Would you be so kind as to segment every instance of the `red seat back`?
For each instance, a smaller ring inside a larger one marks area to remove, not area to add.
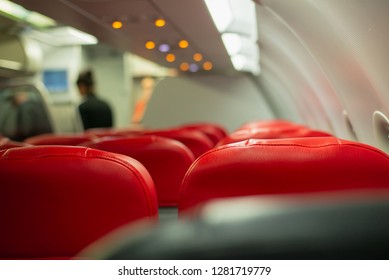
[[[372,188],[389,188],[389,183],[387,176],[389,172],[389,157],[382,151],[364,144],[330,137],[314,137],[310,138],[300,138],[269,140],[250,140],[223,146],[204,154],[193,163],[184,179],[181,191],[179,212],[198,204],[215,198],[267,194],[276,194],[314,192],[338,190]]]
[[[259,128],[279,128],[286,127],[303,126],[287,120],[278,119],[274,119],[276,120],[261,120],[248,122],[242,125],[238,130],[246,129]]]
[[[83,143],[91,140],[95,138],[96,137],[92,135],[80,134],[41,134],[43,135],[34,136],[26,139],[24,142],[34,145],[64,145],[75,146],[81,143]]]
[[[227,133],[225,129],[221,126],[216,124],[206,123],[192,123],[194,124],[189,124],[182,126],[182,128],[195,129],[196,129],[202,132],[207,135],[207,136],[212,142],[215,145],[222,139],[227,136]]]
[[[172,206],[176,207],[178,204],[179,192],[184,175],[194,160],[194,156],[188,148],[178,141],[167,138],[156,136],[140,136],[132,138],[103,138],[92,142],[84,143],[83,145],[93,148],[123,154],[132,157],[141,162],[146,167],[154,181],[157,193],[159,206]]]
[[[180,128],[182,129],[151,130],[143,132],[142,135],[153,135],[170,138],[178,141],[182,143],[189,148],[195,157],[196,158],[207,151],[213,148],[213,144],[209,138],[201,132],[191,129]]]
[[[8,138],[4,137],[0,137],[0,150],[9,149],[9,148],[24,147],[30,146],[32,145],[23,142],[13,141]]]
[[[72,257],[88,245],[111,231],[130,222],[141,219],[156,220],[157,216],[157,202],[155,189],[151,177],[144,167],[137,161],[126,156],[82,147],[58,146],[40,146],[12,149],[0,151],[0,175],[1,179],[0,198],[0,222],[2,230],[0,232],[0,258],[63,258]]]
[[[312,130],[305,127],[299,126],[284,126],[286,127],[264,128],[255,128],[239,130],[222,139],[222,140],[218,142],[217,146],[238,142],[250,139],[278,139],[287,138],[310,137],[328,137],[333,135],[322,131]]]

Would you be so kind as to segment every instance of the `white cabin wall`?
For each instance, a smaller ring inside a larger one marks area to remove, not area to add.
[[[73,46],[55,47],[40,43],[44,54],[43,57],[43,64],[42,71],[38,74],[38,78],[43,82],[43,70],[67,70],[68,76],[69,92],[53,93],[48,95],[51,103],[54,122],[58,132],[62,133],[82,131],[82,129],[80,121],[77,115],[76,107],[80,99],[77,87],[76,87],[75,82],[78,76],[80,70],[83,66],[84,62],[81,46]]]
[[[108,102],[112,106],[114,117],[114,127],[122,127],[129,126],[131,119],[133,104],[133,98],[131,98],[131,91],[132,85],[131,72],[129,60],[130,59],[129,54],[120,52],[104,46],[90,46],[87,50],[88,63],[85,67],[90,67],[93,72],[95,81],[95,89],[97,96]]]
[[[227,131],[232,131],[236,129],[245,122],[262,119],[273,119],[274,115],[267,101],[254,81],[247,76],[226,76],[208,75],[202,76],[167,78],[158,83],[150,100],[142,123],[146,126],[153,128],[160,128],[194,122],[211,122],[218,123],[226,127]]]
[[[332,86],[322,69],[310,52],[303,43],[290,28],[286,22],[276,14],[269,9],[263,6],[258,6],[257,10],[258,20],[259,38],[261,49],[261,61],[262,73],[259,79],[267,94],[273,98],[274,107],[277,108],[278,115],[282,114],[281,117],[294,121],[301,122],[313,128],[324,130],[332,133],[340,137],[352,139],[352,135],[347,132],[346,124],[343,120],[343,107]]]
[[[264,25],[264,29],[259,31],[260,36],[265,37],[262,55],[266,56],[263,71],[270,68],[280,78],[279,80],[289,92],[285,94],[297,95],[297,102],[310,96],[315,96],[319,103],[314,106],[323,111],[334,132],[338,136],[352,139],[352,134],[343,115],[343,111],[347,112],[351,124],[359,141],[378,146],[378,142],[374,135],[373,120],[373,114],[377,109],[388,116],[389,88],[389,81],[386,76],[389,71],[387,51],[389,36],[387,29],[389,22],[387,15],[389,8],[389,1],[370,1],[366,0],[356,1],[340,1],[336,0],[316,1],[302,0],[298,1],[264,0],[259,6],[259,26]],[[274,33],[267,32],[265,28],[274,28]],[[267,84],[266,91],[271,90],[274,86]],[[320,129],[323,124],[315,122]],[[305,116],[305,122],[309,123],[307,118],[312,116]],[[321,104],[322,109],[316,106]]]

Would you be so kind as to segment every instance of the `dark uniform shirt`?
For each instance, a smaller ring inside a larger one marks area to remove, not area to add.
[[[88,94],[86,99],[83,103],[79,105],[79,110],[83,124],[85,130],[91,128],[108,127],[112,127],[113,121],[112,112],[110,106],[106,102],[99,99],[93,94]]]

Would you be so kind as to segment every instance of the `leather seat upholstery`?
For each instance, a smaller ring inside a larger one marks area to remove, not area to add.
[[[180,189],[182,180],[187,170],[194,160],[194,157],[191,151],[181,143],[175,140],[163,137],[155,136],[143,136],[120,138],[103,138],[90,142],[82,144],[82,145],[97,149],[123,154],[134,158],[143,164],[148,170],[154,181],[157,193],[159,206],[164,207],[177,207]]]
[[[144,219],[151,222],[156,221],[158,213],[156,193],[152,179],[146,169],[137,161],[126,156],[82,147],[58,146],[35,146],[0,151],[0,176],[1,180],[0,197],[0,222],[2,230],[0,232],[0,258],[15,259],[25,258],[29,259],[34,258],[45,259],[69,258],[75,255],[86,246],[113,230],[136,220]]]
[[[330,191],[352,189],[389,188],[389,182],[386,177],[389,172],[389,156],[376,148],[360,143],[329,137],[312,137],[310,138],[298,138],[263,140],[253,139],[223,146],[205,153],[194,162],[188,171],[182,184],[179,209],[180,212],[196,205],[215,198],[255,195],[296,193]]]

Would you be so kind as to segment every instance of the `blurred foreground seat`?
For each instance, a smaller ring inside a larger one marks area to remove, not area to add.
[[[91,259],[151,260],[166,259],[174,260],[181,259],[235,259],[283,259],[317,260],[330,259],[336,260],[343,259],[389,259],[389,243],[387,239],[389,232],[389,193],[380,191],[364,192],[345,191],[334,193],[307,194],[226,199],[213,201],[199,207],[191,220],[180,220],[145,230],[137,231],[129,226],[94,244],[81,253],[81,257]]]

